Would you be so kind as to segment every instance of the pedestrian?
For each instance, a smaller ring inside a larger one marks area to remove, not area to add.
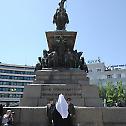
[[[69,115],[68,118],[69,122],[69,126],[73,126],[75,122],[75,108],[72,102],[71,103],[71,98],[67,98],[68,107],[68,111]]]
[[[53,126],[53,112],[55,108],[55,104],[53,99],[51,99],[53,98],[49,99],[49,101],[47,105],[47,112],[48,122],[48,126]]]
[[[14,122],[13,118],[13,114],[15,113],[10,110],[7,110],[5,114],[3,116],[2,122],[3,126],[13,126],[13,120]]]

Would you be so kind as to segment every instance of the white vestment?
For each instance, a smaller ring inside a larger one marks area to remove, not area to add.
[[[68,104],[63,95],[61,94],[60,93],[58,100],[58,102],[56,104],[56,108],[58,112],[59,112],[62,117],[63,118],[67,118],[68,116]]]

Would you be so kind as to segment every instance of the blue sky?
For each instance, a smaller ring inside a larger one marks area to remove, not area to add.
[[[67,26],[67,30],[77,31],[78,32],[76,40],[75,49],[82,51],[86,61],[94,59],[97,59],[97,57],[100,57],[102,61],[109,65],[122,64],[126,64],[126,60],[125,55],[126,49],[126,0],[68,0],[65,6],[68,13],[70,22]],[[47,49],[47,44],[45,36],[45,31],[51,31],[55,30],[55,26],[52,22],[52,18],[54,14],[60,0],[4,0],[0,0],[0,62],[12,64],[31,65],[35,65],[37,62],[37,57],[42,55],[42,50]]]

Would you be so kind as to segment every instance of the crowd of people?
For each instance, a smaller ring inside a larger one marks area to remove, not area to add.
[[[62,94],[60,94],[57,103],[56,101],[56,105],[53,100],[54,99],[50,99],[48,104],[47,105],[47,112],[48,122],[48,126],[72,126],[74,125],[75,115],[75,108],[71,101],[71,98],[67,98],[67,101]]]

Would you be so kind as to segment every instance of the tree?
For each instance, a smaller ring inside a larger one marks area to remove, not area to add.
[[[106,100],[107,106],[111,106],[110,107],[114,105],[115,97],[115,88],[113,84],[113,83],[108,81],[106,84],[105,88],[106,92]]]
[[[102,82],[99,82],[98,86],[99,92],[100,99],[101,97],[103,101],[104,100],[105,100],[108,107],[109,105],[110,107],[116,104],[115,103],[119,104],[117,105],[121,107],[121,106],[125,106],[126,102],[126,86],[123,86],[122,81],[118,81],[115,86],[112,82],[107,81],[105,86],[102,85]]]
[[[122,83],[122,81],[118,81],[117,84],[117,103],[121,105],[119,106],[123,106],[125,99],[124,91]]]

